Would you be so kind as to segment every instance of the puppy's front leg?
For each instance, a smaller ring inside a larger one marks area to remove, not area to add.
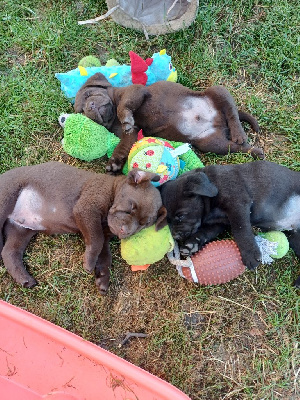
[[[109,237],[105,237],[103,248],[99,256],[96,264],[95,273],[95,277],[96,285],[98,288],[101,295],[105,295],[107,292],[109,286],[110,276],[110,270],[112,259],[112,258],[109,245]]]
[[[134,133],[135,129],[134,113],[141,107],[146,98],[150,96],[149,90],[142,85],[131,85],[124,90],[121,94],[117,100],[117,114],[118,118],[122,125],[123,134],[124,133],[130,134]]]
[[[115,149],[110,159],[107,164],[106,169],[109,172],[116,173],[121,171],[128,157],[128,155],[132,146],[137,140],[137,133],[139,129],[135,124],[134,113],[140,108],[144,101],[149,95],[148,89],[141,85],[132,85],[121,91],[119,95],[116,95],[117,112],[117,116],[122,126],[122,134],[120,142]]]
[[[250,207],[243,203],[241,209],[231,210],[228,216],[231,227],[232,234],[236,242],[241,254],[242,260],[245,266],[250,269],[255,269],[258,265],[261,259],[261,253],[255,241],[253,232],[250,220]]]
[[[106,171],[110,173],[116,174],[117,173],[121,173],[123,167],[127,159],[132,146],[137,140],[137,130],[130,134],[122,132],[121,140],[114,150],[113,153],[106,166]]]
[[[84,255],[84,268],[87,272],[92,273],[94,272],[98,258],[102,250],[104,242],[104,236],[102,228],[102,216],[100,212],[93,209],[89,207],[87,202],[80,199],[75,206],[73,211],[76,224],[82,235],[84,239],[85,245],[86,247]],[[86,196],[84,200],[87,200]]]

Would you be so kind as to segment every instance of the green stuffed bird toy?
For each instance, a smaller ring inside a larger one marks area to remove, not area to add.
[[[104,127],[98,124],[85,116],[81,114],[61,114],[59,118],[59,123],[64,129],[64,137],[62,141],[62,146],[67,153],[73,157],[86,161],[91,161],[106,155],[110,158],[114,149],[120,141],[120,139]]]

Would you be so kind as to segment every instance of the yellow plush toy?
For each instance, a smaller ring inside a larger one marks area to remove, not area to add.
[[[173,250],[174,242],[168,226],[165,227],[158,231],[155,230],[155,225],[144,229],[127,239],[121,239],[121,254],[123,258],[131,267],[132,271],[143,270],[147,269],[152,264],[162,259],[165,254]]]

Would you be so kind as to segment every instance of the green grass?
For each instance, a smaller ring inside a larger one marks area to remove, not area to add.
[[[299,397],[299,294],[291,285],[299,270],[299,261],[292,252],[269,266],[261,266],[256,273],[248,272],[232,282],[216,287],[200,287],[184,281],[165,259],[149,268],[147,272],[133,274],[121,257],[118,239],[112,242],[113,261],[111,285],[108,296],[100,298],[92,278],[83,271],[81,257],[84,247],[81,239],[75,235],[48,237],[41,235],[31,241],[24,260],[40,285],[32,290],[22,289],[13,282],[4,269],[0,268],[1,298],[45,318],[102,346],[170,382],[188,394],[193,400],[230,399],[295,399]],[[83,56],[94,53],[104,63],[113,56],[121,63],[129,63],[128,51],[133,50],[145,59],[165,47],[178,71],[179,82],[191,88],[200,90],[215,84],[223,84],[230,90],[240,108],[249,111],[257,117],[261,127],[261,134],[255,138],[249,131],[250,139],[264,147],[268,159],[300,171],[299,88],[299,5],[298,1],[272,0],[210,0],[200,3],[197,19],[188,29],[164,36],[152,37],[147,41],[142,33],[118,26],[110,18],[96,25],[78,26],[77,21],[94,17],[106,11],[105,1],[15,1],[5,0],[0,3],[0,173],[17,166],[38,163],[53,159],[103,172],[106,158],[85,164],[64,154],[60,144],[63,133],[56,120],[61,113],[72,112],[72,107],[63,95],[54,74],[74,68]],[[225,157],[206,154],[200,156],[204,163],[235,163],[251,161],[251,156],[230,153]],[[148,333],[146,339],[132,339],[124,346],[117,346],[128,331]]]

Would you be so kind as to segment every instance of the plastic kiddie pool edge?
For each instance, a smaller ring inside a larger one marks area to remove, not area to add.
[[[15,322],[32,330],[40,333],[55,341],[76,351],[94,361],[122,375],[153,392],[153,394],[157,394],[158,398],[169,400],[190,400],[190,398],[178,389],[167,382],[125,360],[90,342],[73,333],[62,328],[27,311],[12,305],[0,299],[0,315],[7,319]]]

